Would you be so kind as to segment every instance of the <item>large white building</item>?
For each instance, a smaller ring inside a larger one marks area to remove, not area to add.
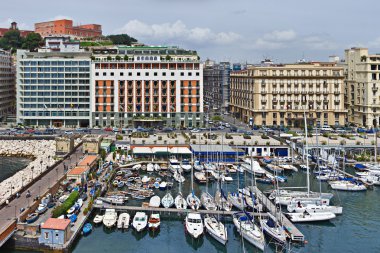
[[[380,118],[380,54],[369,54],[367,48],[358,48],[345,49],[345,104],[348,111],[348,122],[354,123],[354,124],[368,127],[379,126]]]
[[[30,52],[23,50],[17,50],[17,122],[27,125],[78,127],[79,126],[85,127],[90,125],[90,97],[91,64],[90,53],[82,52]]]
[[[8,113],[14,112],[15,106],[15,72],[14,67],[12,63],[12,57],[9,51],[5,51],[0,49],[0,119],[4,119]]]

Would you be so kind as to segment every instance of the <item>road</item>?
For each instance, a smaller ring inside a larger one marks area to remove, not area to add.
[[[59,179],[63,177],[65,173],[64,168],[65,163],[69,169],[77,164],[80,160],[83,155],[81,145],[73,154],[61,163],[55,168],[54,168],[47,174],[41,179],[36,182],[31,186],[27,189],[31,192],[31,197],[26,198],[26,194],[27,190],[24,191],[22,195],[18,198],[16,198],[9,203],[9,205],[0,209],[0,233],[6,228],[14,221],[15,217],[19,217],[21,208],[26,208],[33,203],[33,199],[37,196],[40,196],[47,192],[49,188],[53,186],[57,181]]]

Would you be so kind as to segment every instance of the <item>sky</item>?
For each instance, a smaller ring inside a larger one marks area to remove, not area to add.
[[[102,25],[104,34],[127,33],[143,43],[151,45],[174,45],[188,49],[197,50],[202,60],[210,59],[221,61],[257,63],[266,58],[278,63],[295,62],[302,59],[309,61],[327,61],[330,55],[344,56],[344,49],[352,47],[368,47],[371,53],[380,52],[380,33],[378,17],[380,1],[374,0],[352,0],[320,0],[316,1],[306,0],[190,0],[79,0],[52,1],[44,0],[13,0],[11,1],[2,1],[0,11],[0,27],[8,27],[11,21],[17,21],[20,29],[34,29],[34,23],[63,18],[73,19],[75,24],[97,23]]]

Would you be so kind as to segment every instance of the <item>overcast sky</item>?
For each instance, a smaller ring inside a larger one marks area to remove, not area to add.
[[[35,1],[25,0],[13,0],[11,1],[2,1],[0,9],[0,27],[8,27],[11,21],[17,21],[22,29],[33,29],[34,23],[59,18],[72,18],[76,24],[97,23],[103,25],[103,34],[127,33],[145,44],[162,45],[177,45],[184,48],[197,50],[203,60],[208,58],[220,61],[245,62],[256,63],[267,57],[277,62],[294,62],[303,58],[307,60],[327,60],[329,55],[342,56],[345,48],[356,46],[369,47],[372,53],[380,52],[380,33],[378,16],[380,1],[374,0],[320,0],[316,1],[304,0],[144,0],[73,0],[57,1],[39,0]]]

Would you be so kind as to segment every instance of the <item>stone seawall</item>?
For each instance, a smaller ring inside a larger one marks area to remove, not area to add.
[[[17,172],[16,174],[0,183],[0,204],[4,202],[12,194],[20,190],[23,186],[32,181],[32,179],[38,176],[50,166],[56,162],[54,159],[55,153],[55,140],[0,140],[0,156],[7,156],[24,157],[33,158],[34,160],[30,163],[23,169]]]

